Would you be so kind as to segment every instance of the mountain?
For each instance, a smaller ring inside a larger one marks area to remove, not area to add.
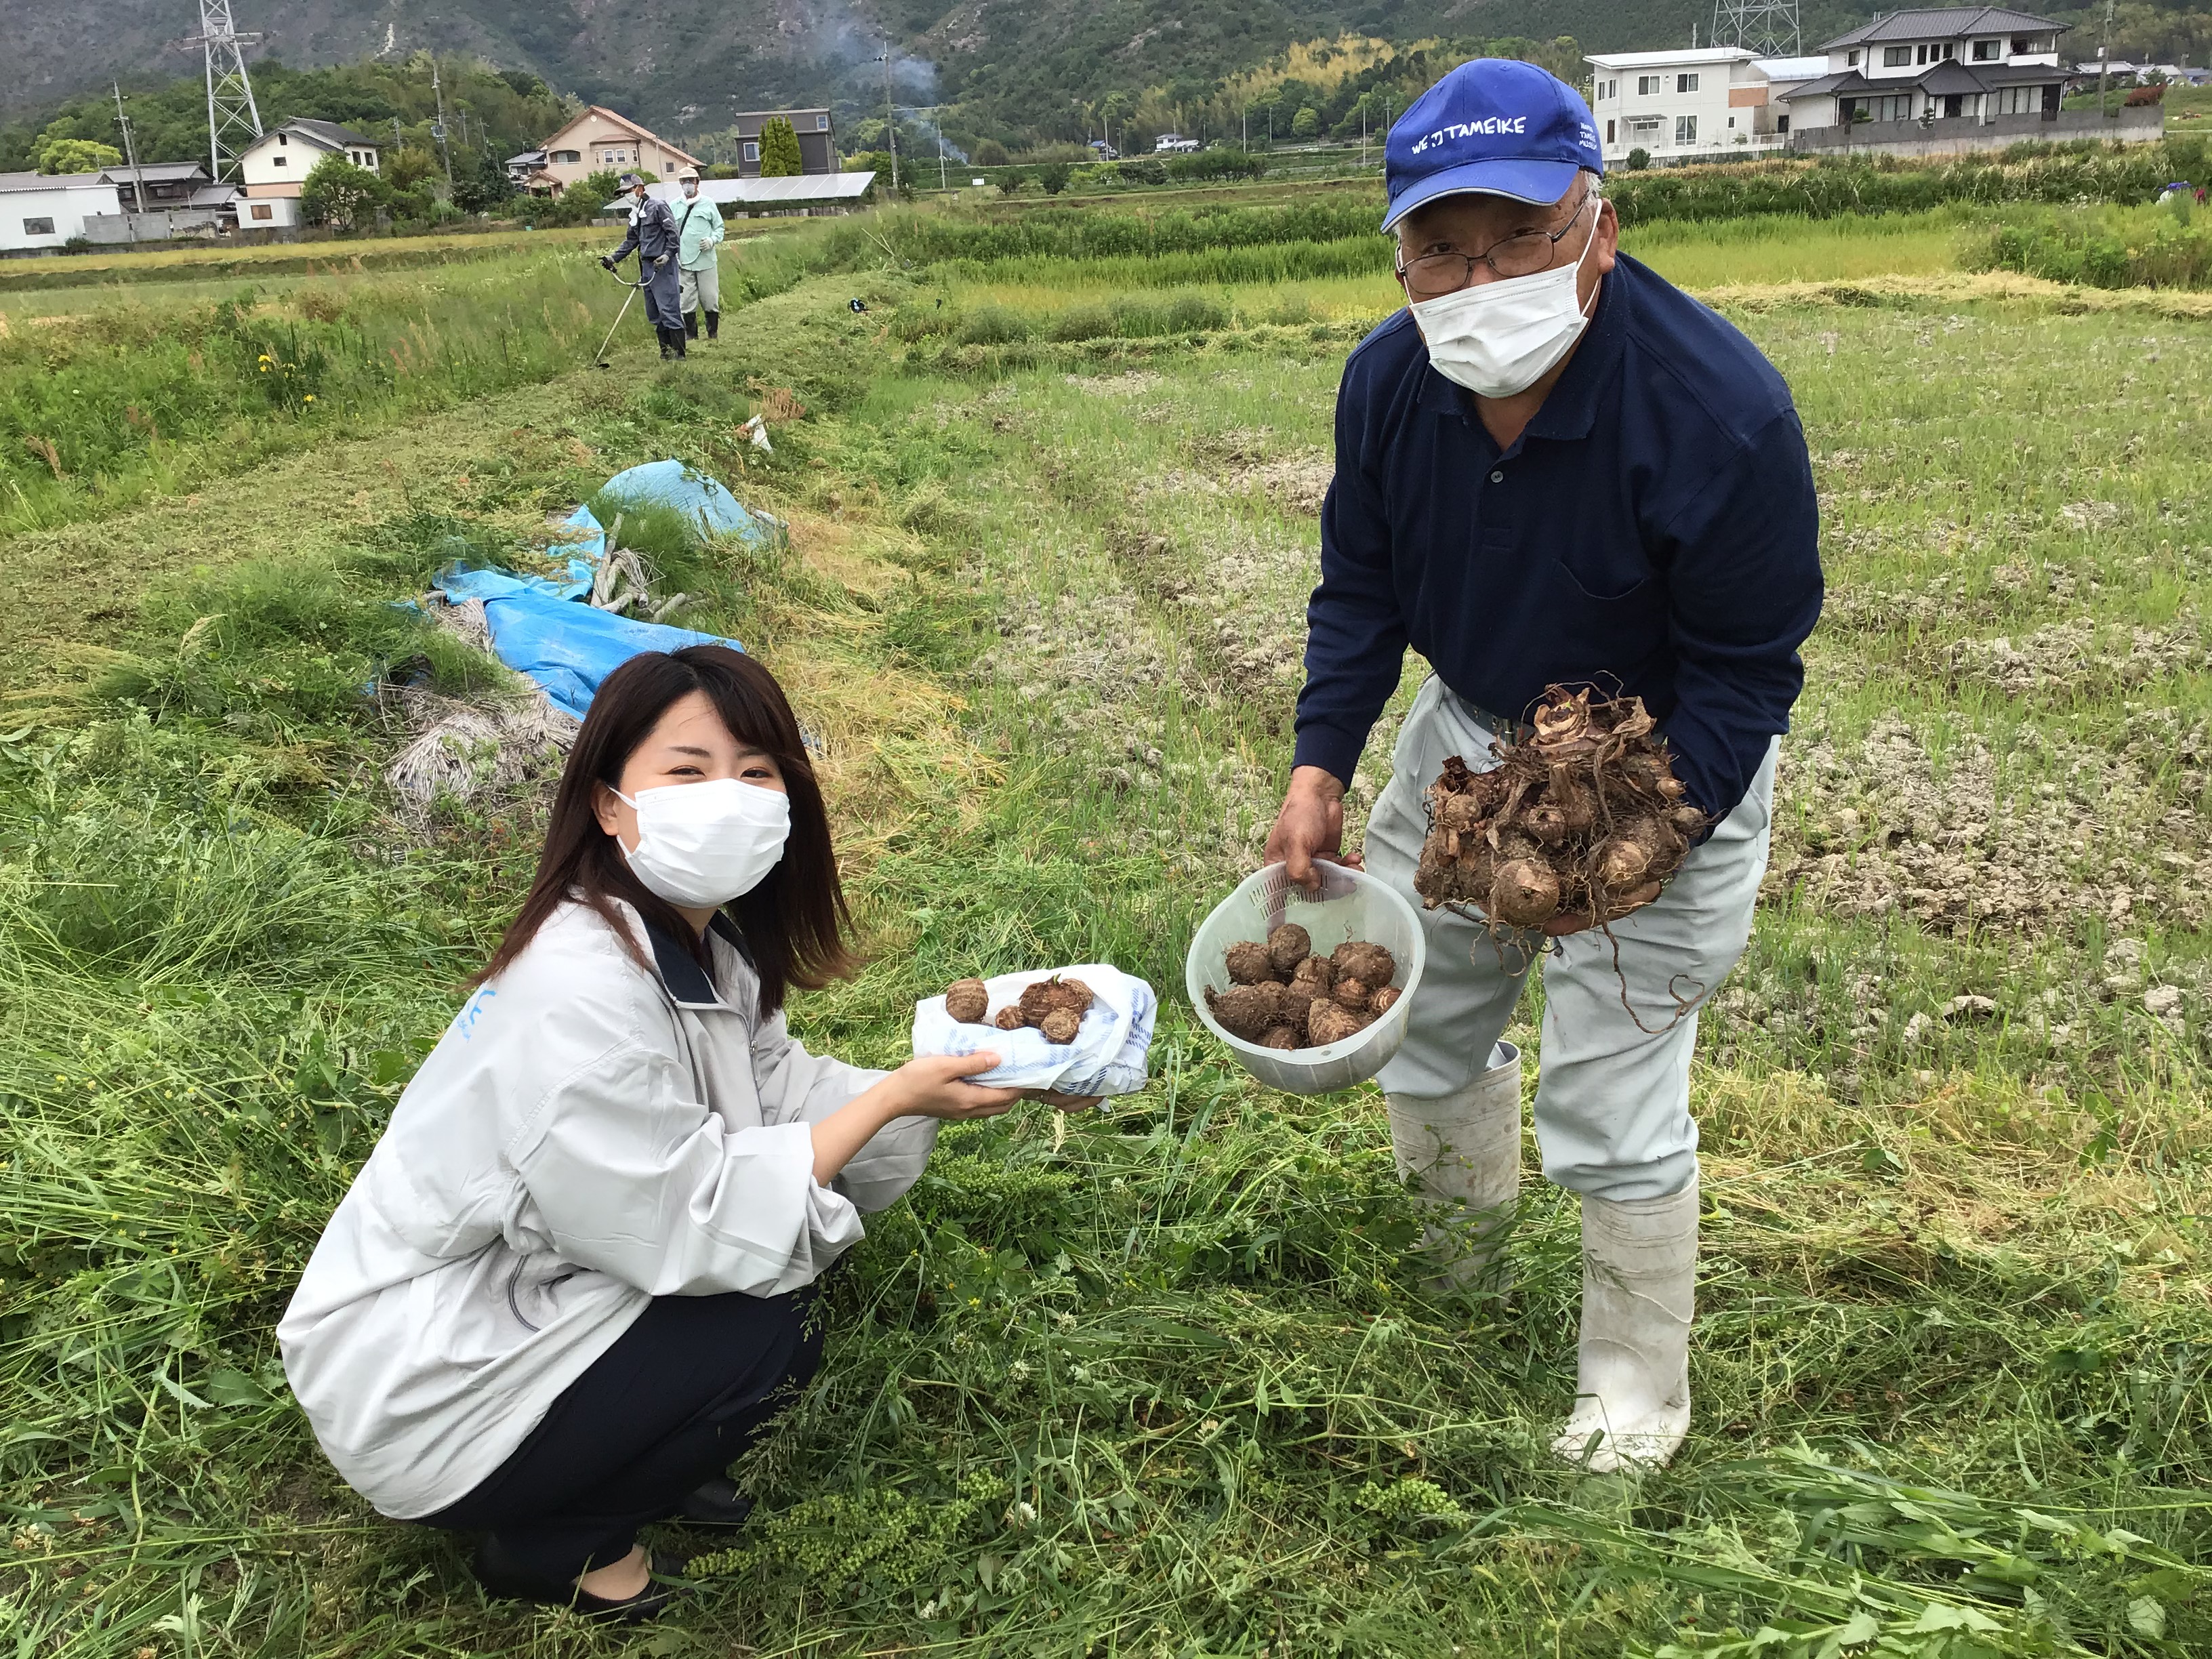
[[[1277,59],[1295,44],[1365,38],[1405,46],[1437,41],[1446,52],[1508,40],[1530,48],[1568,36],[1567,52],[1660,46],[1711,38],[1711,0],[1249,0],[1200,8],[1176,0],[233,0],[236,27],[261,34],[248,60],[305,66],[372,58],[397,67],[422,51],[479,56],[498,69],[531,72],[557,90],[617,107],[672,137],[715,132],[738,110],[827,102],[846,125],[884,109],[886,77],[902,107],[936,110],[947,134],[965,144],[987,137],[1013,146],[1079,139],[1096,129],[1103,103],[1118,97],[1120,112],[1192,110],[1223,95],[1223,82]],[[18,66],[0,85],[0,118],[20,123],[118,77],[142,88],[198,73],[198,0],[44,0],[0,6],[0,58]],[[2212,0],[2128,0],[2113,38],[2117,54],[2204,57],[2212,42]],[[1877,9],[1867,0],[1804,0],[1802,23],[1808,49]],[[2078,23],[2076,56],[2092,56],[2098,27],[2071,6],[2050,14]]]

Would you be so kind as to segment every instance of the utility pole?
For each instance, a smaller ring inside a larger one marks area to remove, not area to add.
[[[937,136],[940,165],[940,191],[947,189],[945,143],[941,126],[937,118],[941,116],[941,106],[935,106],[933,110],[933,125],[937,126]]]
[[[892,170],[891,187],[896,192],[899,183],[896,126],[896,110],[892,94],[892,84],[889,41],[886,35],[883,41],[883,51],[886,103],[886,131]]]
[[[453,171],[439,70],[433,57],[433,86],[435,106],[435,119],[432,135],[440,145],[449,198],[453,185]]]
[[[210,148],[210,173],[215,183],[228,183],[243,150],[263,136],[263,128],[243,58],[243,46],[260,40],[259,33],[240,34],[234,27],[229,0],[200,0],[201,33],[186,43],[204,46]]]
[[[134,185],[133,211],[126,216],[126,229],[132,242],[137,240],[135,225],[135,216],[148,210],[146,188],[137,155],[131,124],[125,114],[119,90],[119,80],[112,82],[115,100],[118,125],[122,136],[127,161],[132,172]]]
[[[2100,117],[2108,117],[2106,100],[2110,59],[2110,39],[2114,11],[2113,0],[2106,0],[2103,21],[2103,40],[2100,50],[2099,98]]]

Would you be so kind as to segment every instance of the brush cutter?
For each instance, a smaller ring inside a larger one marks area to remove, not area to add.
[[[611,368],[611,364],[606,360],[605,353],[636,295],[645,285],[647,278],[642,268],[642,258],[641,255],[641,279],[635,283],[621,277],[618,270],[609,267],[609,274],[629,291],[614,322],[596,356],[593,367],[602,369]]]

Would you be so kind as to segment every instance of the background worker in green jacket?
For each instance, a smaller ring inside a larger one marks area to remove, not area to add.
[[[680,306],[687,337],[699,338],[701,313],[704,313],[708,339],[717,337],[720,312],[718,251],[725,234],[723,221],[715,204],[703,196],[697,170],[687,167],[678,177],[683,200],[674,207],[679,234]]]

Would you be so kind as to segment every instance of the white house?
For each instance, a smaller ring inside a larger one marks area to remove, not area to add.
[[[335,154],[371,173],[380,172],[380,143],[338,124],[305,118],[289,121],[268,131],[243,152],[240,159],[243,192],[237,209],[240,229],[272,229],[298,225],[301,222],[298,199],[306,179],[323,157]]]
[[[1662,163],[1782,148],[1786,125],[1778,132],[1769,81],[1754,53],[1735,46],[1595,54],[1584,59],[1593,69],[1591,109],[1598,122],[1602,155],[1610,166],[1638,149]]]
[[[1989,125],[2002,118],[2021,130],[2005,137],[2035,136],[2028,123],[2057,121],[2068,70],[2059,64],[2058,38],[2069,25],[1996,6],[1904,10],[1882,16],[1826,42],[1827,74],[1797,88],[1788,98],[1797,149],[1835,147],[1852,128],[1920,123],[1931,138],[1951,136],[1942,124],[1955,122]],[[1911,136],[1900,132],[1860,134],[1862,141]],[[1823,141],[1807,142],[1819,130],[1832,130]]]
[[[98,215],[117,215],[122,210],[119,192],[104,174],[96,172],[79,174],[0,173],[0,257],[61,252],[70,240],[84,239],[86,218]]]

